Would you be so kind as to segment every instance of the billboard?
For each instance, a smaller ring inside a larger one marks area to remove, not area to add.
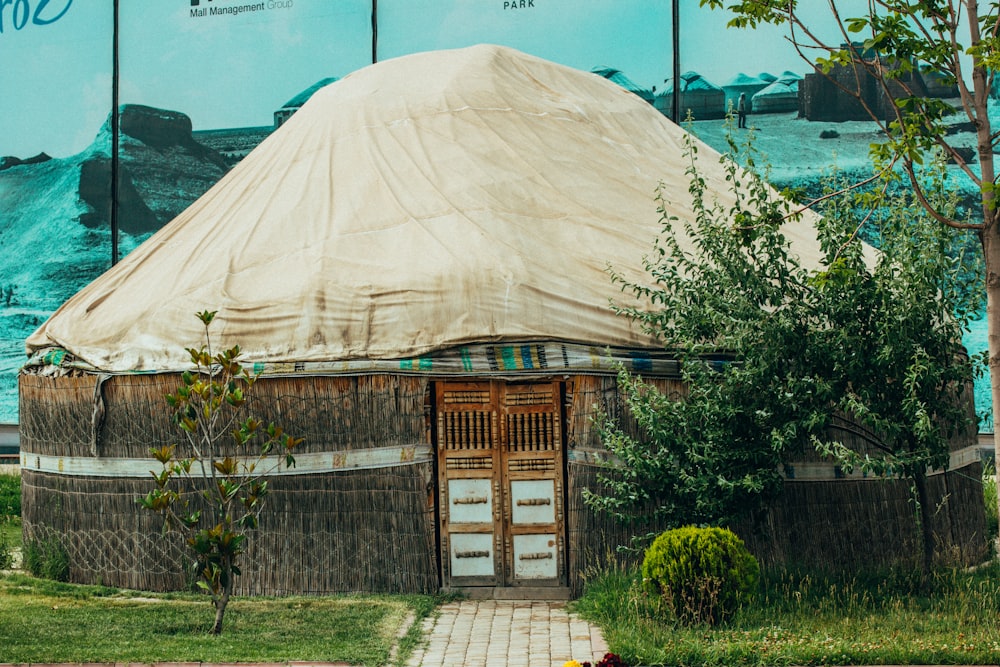
[[[727,28],[728,14],[678,0],[263,0],[14,0],[0,3],[0,112],[0,422],[17,422],[16,371],[25,360],[23,341],[60,304],[190,205],[306,102],[315,90],[369,64],[417,52],[487,43],[500,44],[612,79],[672,117],[674,104],[692,115],[691,130],[708,143],[723,149],[728,128],[724,115],[745,97],[749,120],[781,186],[817,178],[835,162],[841,167],[865,165],[874,127],[863,120],[811,120],[800,117],[800,89],[811,68],[776,29],[738,30]],[[836,129],[836,139],[818,139],[828,127]],[[193,311],[211,304],[192,304]]]
[[[0,249],[0,422],[14,422],[17,418],[16,371],[24,361],[24,338],[71,294],[112,265],[108,207],[111,201],[110,144],[105,141],[105,123],[112,107],[113,73],[113,9],[112,4],[69,0],[21,0],[0,4],[0,78]]]

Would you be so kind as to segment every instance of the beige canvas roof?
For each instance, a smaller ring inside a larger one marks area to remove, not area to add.
[[[624,298],[605,272],[608,266],[641,278],[641,264],[660,228],[654,191],[661,180],[674,201],[668,213],[689,217],[682,131],[649,104],[604,78],[500,47],[483,45],[459,50],[422,53],[368,66],[317,92],[307,104],[186,211],[66,303],[27,340],[28,353],[58,346],[97,368],[115,372],[176,369],[189,365],[184,347],[201,343],[201,328],[193,313],[205,309],[220,311],[212,332],[218,344],[240,344],[249,360],[273,362],[403,358],[474,342],[558,341],[651,348],[657,344],[609,309],[609,300]],[[807,265],[819,256],[811,224],[795,223],[788,232]],[[704,144],[699,150],[710,190],[729,196],[714,152]]]

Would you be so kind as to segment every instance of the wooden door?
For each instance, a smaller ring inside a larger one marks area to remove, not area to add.
[[[436,397],[442,568],[445,587],[488,586],[564,586],[566,579],[563,499],[562,422],[559,382],[508,384],[496,381],[437,383]]]
[[[501,465],[503,477],[504,504],[505,585],[565,586],[563,499],[562,424],[559,382],[504,385]]]

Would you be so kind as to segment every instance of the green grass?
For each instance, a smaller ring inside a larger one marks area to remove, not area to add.
[[[582,599],[573,604],[577,613],[601,626],[610,649],[631,664],[710,665],[755,665],[1000,664],[1000,565],[994,564],[974,572],[944,571],[935,574],[929,583],[920,583],[919,578],[902,575],[841,578],[789,573],[767,573],[761,592],[725,626],[713,628],[704,626],[681,627],[660,614],[654,599],[644,593],[636,570],[613,568],[591,576]]]
[[[5,519],[0,516],[0,542],[5,540],[8,548],[20,548],[22,540],[22,528],[19,518]]]
[[[998,528],[1000,528],[1000,512],[998,512],[997,483],[995,466],[991,463],[986,463],[983,467],[983,473],[982,477],[983,485],[983,491],[986,513],[988,534],[995,540],[998,535]]]
[[[20,515],[21,511],[21,499],[20,476],[3,473],[0,473],[0,571],[11,565],[13,549],[20,548],[22,540]]]
[[[21,479],[19,475],[0,473],[0,522],[5,517],[19,517],[21,514]]]
[[[431,596],[341,596],[235,599],[227,610],[223,635],[216,637],[208,635],[214,612],[207,597],[193,594],[149,594],[98,587],[63,584],[17,575],[0,576],[0,663],[59,662],[230,662],[345,661],[352,664],[387,665],[391,650],[410,612],[416,616],[415,628],[400,642],[399,665],[418,641],[420,620],[432,612],[437,601]]]

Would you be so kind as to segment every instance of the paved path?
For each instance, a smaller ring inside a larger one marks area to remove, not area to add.
[[[489,665],[504,665],[508,667],[560,667],[571,659],[595,662],[603,657],[607,648],[599,629],[568,613],[563,602],[471,600],[459,600],[442,605],[436,613],[424,621],[425,646],[417,649],[407,663],[407,667],[485,667]]]

